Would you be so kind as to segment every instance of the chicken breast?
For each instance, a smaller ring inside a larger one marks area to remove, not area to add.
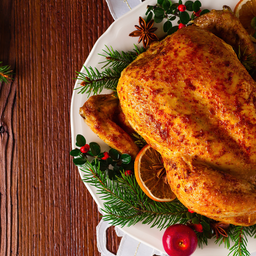
[[[167,173],[168,181],[172,190],[183,204],[190,209],[215,220],[219,220],[237,225],[251,225],[256,223],[256,84],[238,59],[231,46],[210,32],[196,26],[190,26],[180,30],[151,47],[124,70],[118,84],[117,90],[122,110],[134,130],[139,134],[155,149],[162,155]]]

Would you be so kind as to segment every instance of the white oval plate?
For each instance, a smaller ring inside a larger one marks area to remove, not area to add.
[[[87,67],[97,67],[100,71],[101,65],[97,64],[103,60],[103,57],[98,55],[105,47],[105,45],[112,46],[114,50],[125,51],[131,50],[135,47],[132,46],[137,43],[138,38],[128,37],[129,33],[135,30],[134,25],[138,23],[139,16],[145,17],[147,5],[154,5],[157,0],[147,0],[114,22],[102,36],[98,39],[84,64]],[[72,148],[75,148],[76,134],[83,134],[88,143],[93,141],[99,143],[104,151],[109,147],[99,139],[97,135],[94,134],[79,115],[79,109],[87,99],[87,95],[78,94],[76,90],[74,90],[71,103],[71,122]],[[161,231],[156,228],[150,228],[150,226],[139,223],[131,227],[124,227],[122,230],[131,236],[152,247],[162,252],[164,252],[161,239],[164,231]],[[216,245],[212,239],[207,246],[204,246],[204,249],[197,249],[193,255],[196,256],[226,256],[229,250],[221,246]],[[223,4],[230,6],[233,10],[237,1],[231,0],[227,0],[224,2],[220,0],[201,0],[202,5],[202,9],[222,9]],[[92,186],[85,184],[87,188],[96,202],[99,208],[103,208],[103,204],[97,193],[96,189]],[[249,238],[248,245],[248,249],[251,253],[256,252],[256,245],[255,240]],[[81,81],[76,81],[75,88],[79,87]],[[162,33],[160,28],[155,32]],[[85,72],[83,67],[80,72]],[[81,177],[83,176],[80,170],[79,170]],[[103,92],[108,93],[111,91],[103,91]],[[153,25],[157,26],[158,24]]]

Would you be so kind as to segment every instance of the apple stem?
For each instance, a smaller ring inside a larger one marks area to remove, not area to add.
[[[179,246],[181,247],[185,247],[184,243],[181,239],[181,241],[179,241]]]

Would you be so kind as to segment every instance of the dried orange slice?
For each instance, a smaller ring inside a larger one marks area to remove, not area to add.
[[[255,16],[256,18],[256,0],[240,0],[237,4],[234,10],[235,15],[237,16],[244,27],[251,36],[256,32],[251,25],[252,20]]]
[[[162,160],[161,155],[157,151],[150,147],[150,145],[145,145],[141,150],[137,156],[135,160],[135,164],[134,166],[136,179],[140,187],[144,192],[147,196],[156,201],[163,202],[173,201],[176,197],[168,184],[166,177],[166,172]]]

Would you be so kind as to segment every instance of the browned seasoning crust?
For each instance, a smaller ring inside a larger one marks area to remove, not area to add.
[[[192,26],[182,29],[152,47],[146,52],[141,55],[123,71],[117,89],[123,111],[133,128],[155,149],[163,156],[170,186],[181,202],[190,209],[211,218],[238,225],[251,225],[256,223],[256,112],[255,108],[256,96],[255,90],[256,84],[239,61],[231,46],[213,34],[196,26]]]
[[[105,142],[111,147],[116,149],[123,153],[130,154],[134,159],[139,151],[139,149],[130,136],[123,129],[129,129],[128,124],[124,119],[124,116],[118,110],[119,103],[119,99],[110,94],[105,95],[99,95],[91,96],[84,104],[80,109],[80,114],[85,120],[85,121],[94,133],[95,133]]]
[[[228,6],[224,6],[222,10],[214,10],[195,19],[193,23],[196,25],[213,33],[222,39],[233,47],[236,52],[238,52],[240,46],[240,52],[246,56],[253,55],[255,56],[255,49],[253,44],[247,32],[240,22],[238,18],[234,14]]]

